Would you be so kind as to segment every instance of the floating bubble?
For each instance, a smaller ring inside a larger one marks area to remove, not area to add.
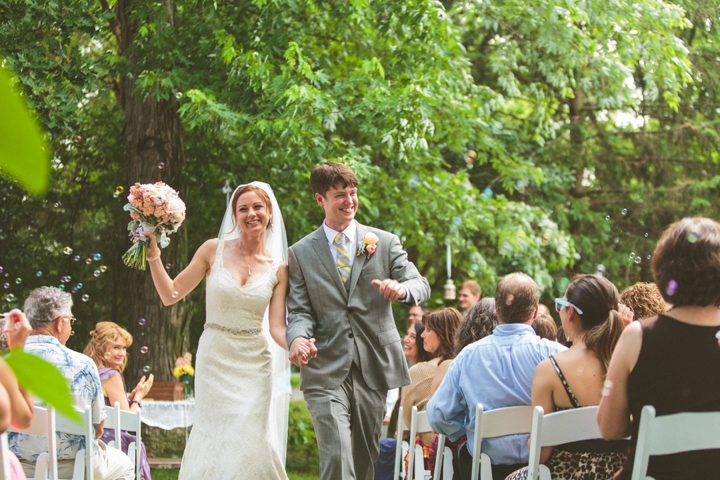
[[[77,135],[74,139],[75,144],[76,143],[79,143],[82,139],[83,138],[79,135]]]
[[[173,298],[177,298],[179,295],[180,294],[176,291],[174,291],[171,293],[171,297]]]
[[[42,271],[37,271],[36,274],[37,277],[41,277],[43,273]]]
[[[6,281],[3,285],[4,288],[7,289],[10,287],[10,284],[7,282]]]
[[[103,256],[99,253],[95,253],[93,256],[93,260],[96,261],[100,261],[102,257]]]
[[[477,272],[480,270],[480,266],[478,264],[474,263],[470,265],[471,270]]]
[[[647,231],[644,235],[645,238],[648,238],[649,237],[649,233]]]
[[[693,232],[691,232],[687,234],[686,238],[689,243],[695,243],[697,240],[697,235]]]
[[[145,373],[149,373],[151,370],[151,369],[150,365],[145,365],[143,368],[143,372]]]
[[[116,191],[113,193],[113,197],[115,198],[119,198],[120,197],[120,193]]]
[[[169,270],[172,266],[172,264],[171,263],[167,263],[165,266],[166,270]]]
[[[124,188],[123,186],[117,186],[113,195],[116,198],[123,194]]]
[[[609,221],[610,219],[610,215],[607,215],[605,218],[606,221]]]
[[[66,247],[63,249],[63,253],[67,255],[71,255],[73,252],[72,248],[68,247]]]
[[[649,255],[651,254],[647,255],[646,259],[649,260],[651,259],[651,255]]]
[[[598,264],[596,268],[599,273],[603,273],[607,270],[606,269],[605,265],[601,264]]]
[[[86,258],[85,263],[89,265],[91,262],[92,264],[92,259],[90,258]]]
[[[636,256],[634,252],[631,252],[629,256],[629,257],[631,260],[635,258],[635,256]]]
[[[4,272],[3,271],[3,267],[1,265],[0,267],[0,273]]]
[[[676,281],[671,279],[668,283],[666,290],[666,294],[670,296],[673,296],[676,292],[678,285]]]
[[[99,277],[101,273],[101,271],[99,270],[95,270],[93,273],[93,274],[95,277]]]
[[[492,189],[488,187],[483,190],[483,194],[487,195],[488,197],[492,197],[493,195],[493,191]]]
[[[77,254],[74,258],[75,263],[76,262],[80,261],[81,257],[78,255]]]
[[[640,264],[641,262],[641,258],[640,256],[636,256],[634,260],[635,264]]]
[[[10,293],[6,296],[6,301],[8,302],[12,302],[16,299],[15,298],[14,294]]]
[[[516,183],[517,190],[521,193],[524,193],[527,183],[525,181],[519,180]]]
[[[514,295],[510,294],[506,295],[505,304],[509,306],[510,304],[511,306],[514,301]]]
[[[81,298],[83,302],[87,302],[89,300],[89,296],[88,294],[84,294]]]
[[[59,286],[58,284],[58,289],[62,291],[65,291],[65,286],[64,284],[60,284]]]
[[[458,216],[454,216],[452,220],[456,225],[461,225],[462,223],[462,218]]]
[[[79,289],[83,288],[83,284],[81,283],[79,283],[74,287],[79,290]]]
[[[15,283],[18,285],[20,285],[22,282],[22,278],[18,277],[15,279]]]
[[[140,326],[141,326],[145,325],[146,321],[146,319],[144,318],[140,318],[138,322]]]
[[[61,283],[67,283],[69,281],[67,276],[62,276],[60,279]]]
[[[163,169],[165,166],[164,162],[159,162],[158,165],[158,169]]]
[[[73,287],[71,291],[72,295],[73,294],[77,293],[78,289],[75,287]]]
[[[621,210],[622,215],[627,215],[628,211],[625,207],[623,210],[622,208],[622,212]]]
[[[602,396],[605,397],[609,395],[611,391],[613,386],[613,382],[610,380],[605,380],[602,391]]]
[[[148,351],[148,347],[146,346],[142,346],[140,350],[142,354],[146,354]]]
[[[718,331],[717,331],[715,335],[718,340],[720,340],[720,330]]]
[[[477,153],[473,150],[469,150],[466,154],[464,159],[467,164],[470,165],[475,161],[477,157]]]
[[[104,273],[105,272],[107,271],[107,266],[103,265],[100,267],[100,271]]]
[[[507,241],[506,241],[502,244],[502,248],[505,250],[511,250],[511,244]]]
[[[420,179],[419,175],[416,174],[412,176],[408,182],[408,185],[412,188],[416,188],[420,183]]]

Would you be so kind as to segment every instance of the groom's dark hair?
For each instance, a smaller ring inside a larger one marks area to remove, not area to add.
[[[358,186],[358,180],[355,174],[351,168],[343,164],[335,162],[326,162],[313,168],[311,175],[311,185],[313,192],[319,194],[324,197],[329,189],[333,187],[338,188],[343,188],[350,187],[354,188]]]

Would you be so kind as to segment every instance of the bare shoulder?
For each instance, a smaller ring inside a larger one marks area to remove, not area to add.
[[[198,249],[196,253],[204,256],[209,254],[213,256],[217,250],[219,245],[219,241],[220,240],[217,238],[206,240]]]
[[[554,366],[553,366],[550,358],[548,357],[543,360],[536,366],[534,377],[534,381],[541,382],[550,382],[557,377]]]
[[[616,363],[623,366],[627,371],[632,370],[637,362],[642,345],[643,332],[641,321],[634,321],[623,330],[612,357],[611,364]]]

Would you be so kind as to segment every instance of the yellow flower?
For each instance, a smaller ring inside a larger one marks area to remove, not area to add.
[[[187,366],[183,367],[184,373],[186,373],[191,376],[194,376],[194,368],[190,365],[185,365]]]
[[[177,378],[178,378],[184,373],[183,368],[184,367],[180,367],[176,366],[173,370],[173,376]]]

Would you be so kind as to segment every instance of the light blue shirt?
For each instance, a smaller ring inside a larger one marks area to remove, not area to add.
[[[106,414],[101,383],[97,367],[92,359],[81,353],[71,350],[64,346],[54,337],[47,335],[32,335],[26,340],[25,352],[37,355],[57,367],[68,382],[77,407],[84,410],[87,405],[91,407],[92,424],[97,425],[106,418]],[[34,462],[40,454],[47,451],[47,441],[45,437],[15,433],[8,433],[9,448],[18,458]],[[58,459],[74,459],[79,449],[85,449],[85,440],[83,436],[61,433],[57,433],[57,441]],[[36,399],[35,405],[45,406]]]
[[[431,426],[436,432],[444,434],[454,441],[467,432],[467,448],[472,454],[475,441],[475,413],[477,403],[482,403],[485,411],[512,406],[531,405],[531,386],[536,366],[544,359],[567,349],[560,344],[537,336],[531,326],[523,324],[501,324],[496,327],[492,334],[464,348],[451,364],[443,381],[428,403],[426,409]],[[507,465],[527,462],[529,455],[527,442],[529,434],[506,436],[483,440],[481,451],[489,456],[493,464]]]

